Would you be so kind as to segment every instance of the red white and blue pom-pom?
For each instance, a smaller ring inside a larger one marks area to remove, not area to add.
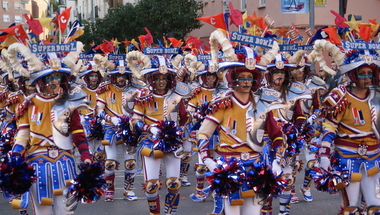
[[[141,133],[141,132],[131,130],[130,123],[131,117],[126,115],[122,115],[120,118],[120,121],[117,127],[116,135],[116,139],[121,139],[125,145],[132,147],[136,147],[138,144],[138,138],[140,137]]]
[[[10,195],[13,196],[21,195],[22,194],[29,190],[32,184],[37,178],[35,171],[32,166],[26,163],[24,156],[16,152],[8,153],[8,154],[2,158],[3,160],[0,167],[0,189]]]
[[[227,162],[222,159],[217,161],[218,165],[218,168],[214,170],[214,173],[208,172],[205,173],[207,181],[211,186],[211,190],[215,191],[218,195],[222,196],[226,196],[231,193],[238,191],[243,184],[245,179],[245,173],[244,168],[240,161],[233,157]]]
[[[103,140],[104,136],[103,130],[103,126],[101,122],[103,120],[98,116],[94,117],[88,116],[84,116],[84,126],[83,126],[88,139],[91,140]]]
[[[284,134],[287,138],[287,144],[288,146],[286,150],[286,154],[287,158],[288,156],[292,157],[297,155],[301,153],[301,150],[304,146],[305,142],[303,139],[299,139],[296,127],[292,123],[285,121],[283,121],[282,124],[282,130]]]
[[[78,166],[80,173],[76,178],[71,181],[72,184],[68,187],[68,191],[70,194],[75,196],[76,201],[86,204],[92,203],[100,199],[100,198],[105,192],[106,186],[106,182],[103,176],[104,171],[102,165],[98,163],[82,163]]]
[[[314,167],[311,171],[311,174],[317,190],[330,193],[331,194],[337,194],[340,188],[348,186],[350,182],[349,181],[349,171],[345,169],[330,171],[332,172],[323,169],[323,168]]]
[[[2,134],[1,133],[0,142],[0,157],[6,156],[5,155],[9,152],[10,152],[14,144],[14,138],[18,130],[17,128],[16,121],[17,120],[12,120],[4,129],[6,132]]]
[[[283,179],[281,175],[277,175],[279,176],[274,175],[270,167],[266,165],[264,165],[260,163],[254,163],[253,165],[252,163],[252,168],[247,172],[246,176],[246,180],[249,187],[253,189],[258,196],[267,196],[271,195],[275,197],[282,193],[284,191],[287,184],[287,180]]]
[[[154,148],[155,150],[159,150],[165,153],[175,152],[178,148],[182,147],[183,141],[183,130],[179,127],[175,125],[177,124],[173,121],[164,121],[160,120],[157,124],[157,128],[162,132],[159,132],[157,136],[153,140],[155,144]]]

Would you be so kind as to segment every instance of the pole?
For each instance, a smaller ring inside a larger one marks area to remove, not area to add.
[[[91,0],[91,22],[94,23],[94,0]]]
[[[315,9],[314,0],[309,0],[309,23],[310,21],[309,25],[310,29],[314,30],[315,28]],[[310,70],[313,71],[315,71],[315,66],[314,62],[312,62]]]

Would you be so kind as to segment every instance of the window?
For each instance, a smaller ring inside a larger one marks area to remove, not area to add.
[[[265,7],[266,5],[266,0],[259,0],[259,7]]]
[[[4,10],[8,10],[9,8],[9,2],[7,1],[3,1],[2,6],[2,7]]]
[[[14,3],[14,8],[17,9],[21,9],[21,5],[20,2],[16,1]]]
[[[21,16],[20,15],[16,15],[14,16],[14,20],[17,24],[17,22],[21,22],[22,20]]]
[[[10,22],[10,16],[8,15],[3,15],[3,22]]]
[[[243,11],[243,12],[247,10],[247,0],[241,0],[241,11]]]

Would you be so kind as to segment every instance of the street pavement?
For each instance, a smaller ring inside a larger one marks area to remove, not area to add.
[[[83,215],[106,215],[110,214],[115,215],[149,215],[149,210],[145,195],[141,190],[141,186],[143,182],[143,177],[142,173],[137,175],[135,181],[135,188],[134,190],[138,197],[136,201],[123,200],[123,186],[124,172],[122,168],[117,171],[115,180],[116,186],[116,194],[114,202],[106,202],[102,199],[92,204],[79,204],[74,214]],[[340,202],[339,195],[332,195],[318,191],[314,188],[312,188],[312,193],[314,200],[311,202],[305,202],[299,189],[302,184],[303,178],[302,172],[297,175],[296,185],[297,192],[300,202],[296,204],[291,204],[291,215],[336,215],[339,208]],[[205,215],[212,212],[213,204],[212,198],[210,196],[204,203],[194,203],[188,196],[195,191],[195,173],[193,169],[194,165],[196,162],[196,156],[194,156],[191,162],[188,178],[192,185],[188,187],[182,187],[180,191],[181,195],[181,198],[177,212],[177,215]],[[0,215],[16,215],[20,213],[16,210],[12,209],[8,201],[1,197],[0,198]],[[166,194],[166,187],[159,191],[161,196],[161,214],[164,214],[164,198]],[[277,199],[274,199],[273,204],[273,215],[279,214],[278,213],[279,204]],[[162,164],[162,174],[161,179],[165,181],[165,168]],[[119,160],[121,164],[123,164],[121,154],[119,154]],[[33,214],[30,209],[29,210],[29,215]]]

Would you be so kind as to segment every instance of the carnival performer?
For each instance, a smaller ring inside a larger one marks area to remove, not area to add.
[[[209,102],[216,98],[221,97],[221,90],[217,88],[219,81],[215,69],[208,67],[211,65],[211,61],[206,61],[205,63],[201,63],[197,68],[196,78],[198,82],[199,86],[192,90],[192,96],[189,100],[187,104],[187,110],[192,118],[192,122],[189,129],[192,134],[197,132],[203,120],[206,115],[206,112]],[[200,153],[197,153],[198,157],[198,162],[194,168],[196,172],[196,192],[190,195],[190,197],[193,201],[198,202],[205,201],[208,195],[208,194],[204,189],[205,173],[207,169],[200,156]],[[213,150],[214,146],[218,141],[218,135],[216,131],[210,139],[210,150]]]
[[[161,183],[159,179],[160,165],[163,160],[166,170],[166,177],[165,184],[168,191],[165,197],[165,214],[175,214],[179,204],[181,183],[180,177],[180,168],[183,150],[182,137],[180,126],[183,126],[188,120],[188,115],[185,108],[183,97],[190,93],[190,88],[182,82],[176,82],[176,71],[172,68],[168,59],[162,56],[152,56],[151,63],[145,63],[142,71],[143,77],[149,86],[150,92],[146,89],[141,89],[142,97],[136,98],[135,105],[133,112],[133,127],[142,132],[140,139],[142,144],[140,154],[142,155],[144,175],[144,183],[143,188],[147,197],[150,213],[156,215],[160,214],[160,200],[158,191],[161,187]],[[143,56],[139,59],[143,59],[147,59],[147,56]],[[171,138],[165,138],[168,134]],[[168,129],[164,129],[166,125]]]
[[[299,83],[306,86],[309,91],[305,92],[311,94],[311,99],[305,99],[300,102],[302,113],[298,118],[297,124],[295,125],[298,131],[298,137],[305,141],[306,145],[302,148],[306,160],[304,169],[304,178],[303,185],[300,189],[303,196],[304,201],[310,202],[314,199],[311,194],[310,187],[312,181],[312,177],[310,173],[311,170],[314,165],[318,148],[317,141],[316,143],[317,138],[321,132],[321,106],[322,108],[320,90],[327,90],[328,88],[325,82],[320,78],[316,76],[309,77],[310,69],[311,64],[303,51],[297,51],[295,55],[299,52],[301,56],[296,60],[297,68],[291,71],[292,82],[296,84]],[[295,168],[293,168],[292,174],[295,182],[297,172],[299,172],[303,169],[298,167],[304,163],[300,163],[299,156],[297,157]],[[296,195],[295,186],[293,184],[291,192],[291,199],[290,203],[296,203],[300,201]],[[332,72],[331,70],[326,72]]]
[[[91,156],[80,119],[77,107],[80,107],[85,101],[85,94],[78,89],[69,92],[70,88],[68,82],[70,75],[70,68],[61,68],[61,62],[56,53],[41,53],[41,57],[45,60],[41,62],[27,47],[20,43],[14,43],[8,48],[13,69],[20,72],[24,77],[30,77],[31,85],[36,84],[37,93],[33,96],[27,98],[18,108],[19,120],[19,130],[16,137],[12,153],[18,153],[25,154],[27,163],[34,167],[37,177],[37,181],[33,183],[30,189],[30,197],[33,204],[34,213],[41,215],[62,214],[74,214],[77,202],[66,202],[66,198],[70,197],[67,191],[67,187],[69,183],[76,175],[75,160],[73,156],[73,142],[80,153],[80,160],[86,162],[91,162]],[[67,65],[76,65],[77,58],[83,46],[80,42],[77,42],[77,51],[71,52],[62,60]],[[17,58],[18,52],[24,57],[28,64],[28,70],[22,67]],[[29,202],[29,197],[19,201],[12,200],[12,204],[20,204],[19,207],[27,206]]]
[[[100,68],[102,64],[106,66],[110,83],[105,83],[98,87],[97,92],[98,93],[96,110],[97,114],[100,118],[105,120],[104,130],[105,132],[104,138],[101,142],[105,147],[106,156],[105,167],[105,177],[108,188],[104,200],[111,203],[114,199],[115,193],[114,180],[115,182],[115,172],[119,167],[119,163],[117,160],[117,146],[121,145],[123,153],[125,173],[124,176],[124,197],[131,202],[137,200],[137,197],[133,190],[134,186],[135,175],[137,174],[136,153],[137,149],[137,141],[135,147],[130,147],[124,144],[122,138],[117,137],[117,129],[120,124],[121,118],[130,117],[134,104],[134,99],[138,94],[138,90],[133,84],[132,77],[132,73],[128,68],[125,60],[116,60],[114,63],[108,60],[104,57],[96,57],[95,60],[100,63],[96,65]]]
[[[295,179],[295,174],[301,167],[301,163],[296,162],[297,157],[301,152],[301,150],[304,146],[305,141],[300,141],[297,135],[301,135],[303,128],[306,124],[307,114],[310,110],[306,108],[305,101],[312,100],[311,92],[303,82],[294,82],[291,78],[291,71],[296,69],[298,61],[302,58],[304,53],[303,51],[299,51],[290,56],[285,53],[277,54],[276,57],[272,63],[268,65],[268,73],[266,73],[266,77],[269,88],[280,92],[285,103],[285,108],[278,111],[274,115],[283,121],[283,132],[288,136],[287,140],[286,157],[286,163],[282,170],[285,175],[288,182],[287,188],[285,190],[279,197],[280,208],[279,206],[280,214],[288,214],[290,210],[291,194],[294,187]],[[263,214],[272,214],[272,198],[269,198],[263,209]]]
[[[329,185],[327,190],[331,193],[335,193],[339,191],[342,201],[341,210],[338,214],[360,214],[359,209],[359,201],[361,192],[368,206],[365,212],[368,214],[380,214],[380,200],[378,195],[380,187],[379,182],[380,173],[378,164],[379,160],[379,125],[378,121],[379,105],[379,91],[374,89],[373,86],[377,87],[379,83],[379,66],[380,68],[379,54],[372,50],[363,49],[359,50],[346,50],[345,56],[336,46],[325,40],[319,40],[314,45],[314,50],[311,54],[315,54],[315,59],[323,59],[318,63],[325,65],[322,55],[322,49],[332,53],[336,53],[334,58],[337,63],[342,74],[346,74],[349,81],[348,86],[340,85],[332,90],[323,102],[324,106],[322,113],[325,117],[323,124],[323,133],[321,137],[321,149],[319,150],[320,160],[320,166],[324,171],[322,178]],[[318,189],[321,184],[317,177],[314,177]],[[368,47],[363,41],[361,47]],[[335,180],[337,183],[330,183]],[[330,175],[334,172],[334,176]]]
[[[245,174],[249,175],[248,170],[255,169],[254,165],[262,163],[260,167],[264,167],[263,162],[259,160],[263,144],[262,139],[264,131],[268,132],[278,159],[272,159],[273,163],[269,164],[275,174],[279,174],[281,169],[283,146],[283,136],[282,131],[272,113],[271,109],[281,108],[282,105],[277,106],[272,104],[279,100],[281,94],[269,89],[259,89],[261,81],[261,71],[265,69],[267,64],[271,62],[279,49],[276,42],[273,48],[264,55],[257,61],[257,55],[251,48],[243,46],[239,54],[236,54],[230,43],[222,31],[217,30],[210,35],[211,52],[213,64],[224,77],[232,91],[223,97],[212,102],[210,106],[211,113],[206,116],[197,134],[198,146],[202,161],[212,173],[221,173],[220,165],[232,168],[231,162],[239,162],[244,168]],[[216,192],[214,200],[214,209],[212,214],[216,214],[237,215],[241,214],[241,206],[243,215],[254,214],[260,214],[262,203],[270,194],[257,193],[247,184],[254,184],[254,182],[249,183],[249,177],[242,178],[242,185],[235,190],[231,190],[221,193]],[[219,126],[220,142],[213,146],[219,156],[216,161],[211,158],[210,143],[210,138]],[[218,64],[218,44],[222,44],[226,61],[222,62]],[[210,177],[217,177],[217,174]],[[223,190],[224,188],[218,187]]]
[[[97,94],[96,94],[98,86],[102,83],[105,74],[101,74],[99,69],[95,62],[96,61],[91,60],[86,63],[87,64],[82,66],[78,74],[78,76],[84,83],[78,86],[87,94],[87,98],[89,102],[88,108],[80,110],[80,114],[82,119],[82,124],[89,129],[92,128],[88,125],[88,121],[92,120],[96,120],[95,112],[95,108],[97,103],[96,98],[97,100]],[[102,137],[97,135],[86,134],[88,139],[88,142],[90,146],[90,152],[94,155],[94,160],[100,162],[104,162],[105,158],[105,150],[103,146],[100,141]],[[101,58],[101,55],[95,55],[96,59]]]
[[[194,68],[202,62],[197,61],[197,57],[192,54],[188,53],[183,56],[181,54],[177,54],[171,61],[173,68],[177,70],[176,82],[181,82],[185,83],[190,86],[192,93],[194,88],[198,86],[194,81],[195,77],[196,72]],[[182,186],[190,186],[191,184],[187,177],[190,166],[190,162],[195,152],[193,152],[193,145],[191,140],[190,133],[191,122],[187,122],[183,127],[184,134],[183,147],[184,147],[183,156],[181,160],[180,177]],[[187,96],[184,96],[183,99],[188,100]]]

